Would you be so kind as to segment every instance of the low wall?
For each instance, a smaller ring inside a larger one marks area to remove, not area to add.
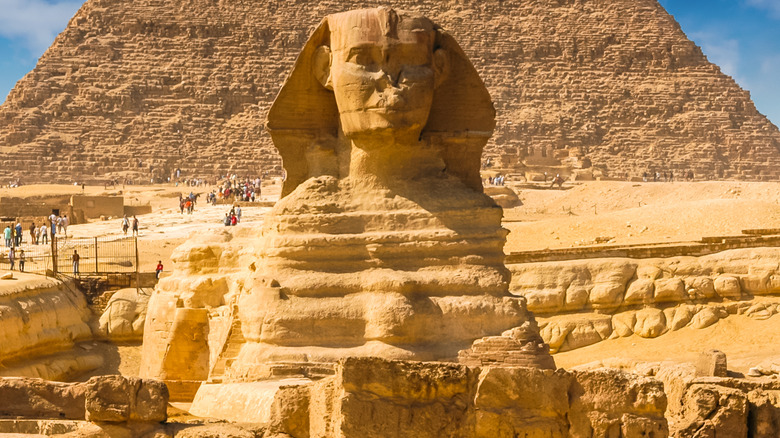
[[[579,348],[616,336],[629,336],[634,333],[644,337],[655,337],[689,325],[704,328],[734,313],[765,319],[780,311],[780,298],[760,303],[751,302],[755,297],[780,295],[780,247],[732,250],[700,257],[678,257],[641,259],[610,258],[514,264],[507,265],[512,273],[510,292],[525,297],[529,308],[539,319],[542,336],[554,352]]]

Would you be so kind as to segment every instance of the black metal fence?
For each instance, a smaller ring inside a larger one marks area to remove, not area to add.
[[[70,238],[54,237],[50,244],[36,244],[24,240],[19,246],[14,247],[13,267],[9,255],[11,248],[4,246],[0,249],[0,269],[11,269],[19,271],[21,267],[20,263],[24,258],[24,271],[39,274],[74,276],[89,275],[126,274],[138,273],[138,258],[137,237]],[[78,266],[74,262],[74,254],[78,254]]]

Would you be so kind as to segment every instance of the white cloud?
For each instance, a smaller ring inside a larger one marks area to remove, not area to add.
[[[51,2],[44,0],[0,0],[0,36],[10,39],[18,40],[29,50],[39,55],[49,47],[58,33],[65,28],[69,20],[81,6],[83,0],[55,0]]]
[[[766,10],[770,13],[772,17],[780,19],[780,0],[746,0],[746,4],[753,7]]]

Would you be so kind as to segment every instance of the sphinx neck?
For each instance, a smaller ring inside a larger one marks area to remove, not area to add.
[[[425,142],[420,141],[418,135],[411,136],[385,135],[381,133],[373,133],[369,136],[355,137],[347,139],[349,146],[349,167],[348,174],[351,179],[368,183],[375,182],[385,185],[389,185],[395,182],[415,180],[441,176],[445,166],[440,153]]]

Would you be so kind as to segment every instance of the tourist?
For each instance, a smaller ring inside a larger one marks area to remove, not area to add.
[[[127,231],[129,228],[129,221],[126,215],[124,215],[122,222],[122,231],[126,237]]]
[[[12,245],[9,249],[8,257],[10,265],[10,270],[13,270],[15,265],[15,249]]]
[[[163,270],[163,265],[161,260],[159,260],[156,269],[156,278],[159,279],[160,275],[160,274]]]
[[[36,226],[34,229],[34,241],[35,245],[38,245],[40,241],[40,229]]]
[[[230,224],[231,226],[235,226],[237,223],[237,218],[235,214],[232,214],[230,220]]]
[[[136,236],[138,235],[139,226],[139,222],[136,216],[134,215],[133,214],[132,229],[132,234]]]
[[[223,220],[223,224],[226,226],[230,226],[231,224],[231,219],[229,215],[229,213],[226,213],[225,217]]]
[[[78,276],[79,272],[79,263],[80,257],[75,248],[72,257],[73,274]]]
[[[63,220],[61,215],[58,215],[56,218],[56,224],[58,234],[63,232]]]
[[[38,229],[34,222],[30,224],[29,231],[31,239],[30,242],[32,244],[36,244],[37,246],[37,239],[36,235]]]
[[[10,226],[7,226],[4,231],[5,244],[7,248],[12,246],[12,231]]]
[[[51,237],[52,241],[54,241],[56,234],[56,220],[57,216],[53,213],[49,216],[49,220],[51,228]]]
[[[39,236],[41,243],[48,244],[48,228],[45,223],[41,226],[39,233]]]
[[[22,242],[22,226],[20,222],[17,222],[15,229],[15,245],[17,246],[21,246]]]
[[[237,218],[237,222],[240,223],[241,221],[242,211],[239,204],[238,206],[237,204],[235,212]]]
[[[24,272],[25,258],[25,253],[23,249],[20,249],[19,256],[19,268],[20,272]]]
[[[63,215],[61,223],[62,223],[63,232],[65,237],[67,238],[67,227],[69,224],[69,220],[67,216],[68,215]]]

